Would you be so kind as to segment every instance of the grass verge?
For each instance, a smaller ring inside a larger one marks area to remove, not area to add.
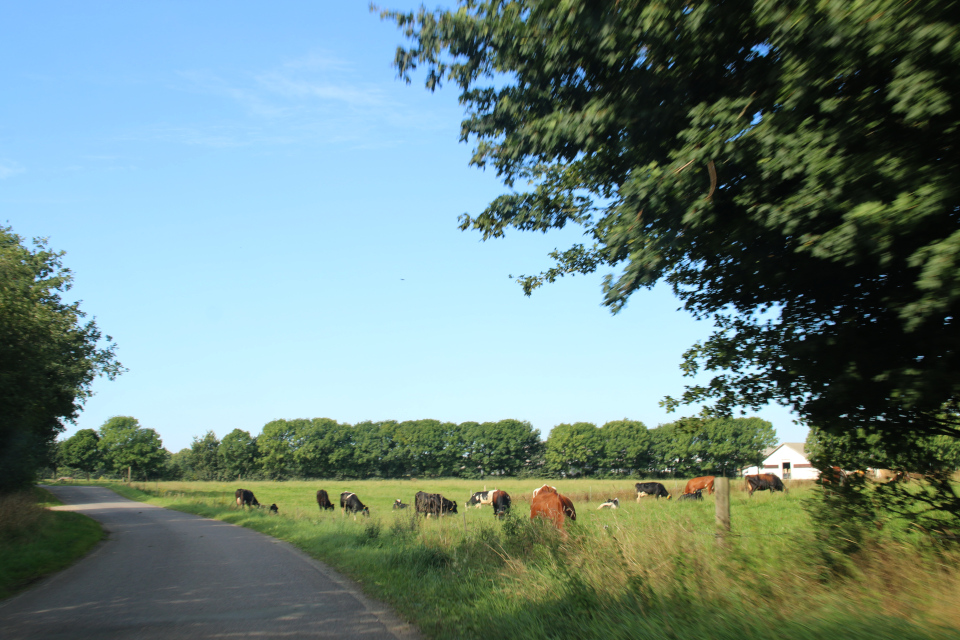
[[[578,520],[567,525],[567,536],[528,518],[530,482],[503,479],[504,488],[514,496],[514,514],[502,523],[493,519],[490,509],[464,509],[462,500],[475,488],[470,481],[437,480],[424,487],[459,499],[461,513],[438,520],[415,519],[409,511],[390,510],[394,498],[410,501],[418,487],[407,481],[243,483],[265,504],[278,503],[281,516],[271,516],[263,510],[238,510],[233,503],[234,483],[153,483],[134,486],[110,485],[128,497],[240,525],[289,542],[359,582],[366,593],[383,600],[432,638],[588,638],[763,639],[840,637],[847,639],[960,638],[960,578],[957,555],[916,545],[908,533],[891,531],[888,537],[851,560],[852,570],[847,576],[829,575],[820,561],[812,524],[801,503],[818,489],[812,485],[793,485],[789,494],[731,495],[734,535],[721,541],[714,537],[712,496],[700,503],[630,499],[630,489],[611,483],[565,481],[559,490],[575,499]],[[319,512],[313,497],[319,487],[336,497],[343,488],[357,492],[374,515],[355,519],[336,512]],[[607,497],[620,497],[622,508],[614,511],[596,509]]]
[[[62,511],[51,511],[43,507],[58,505],[59,501],[49,492],[36,487],[29,491],[0,497],[0,598],[9,597],[46,575],[65,568],[84,555],[103,537],[103,530],[97,522],[77,513]]]

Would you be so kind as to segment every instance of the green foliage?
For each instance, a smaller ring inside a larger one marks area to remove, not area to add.
[[[222,479],[238,479],[255,475],[258,470],[256,462],[258,451],[256,440],[246,431],[235,429],[221,439],[217,452],[218,456],[218,465]]]
[[[193,461],[193,451],[189,448],[184,448],[170,456],[165,463],[163,475],[166,479],[173,480],[195,480]]]
[[[115,358],[115,344],[100,347],[101,333],[94,321],[86,321],[78,303],[67,304],[61,297],[72,285],[73,275],[62,263],[63,252],[50,252],[44,240],[36,239],[32,250],[8,227],[0,227],[0,469],[0,494],[23,488],[33,480],[37,469],[52,462],[49,458],[56,436],[64,430],[63,422],[75,419],[91,392],[90,387],[96,376],[105,375],[112,379],[123,370]]]
[[[194,479],[199,480],[221,480],[221,476],[219,451],[220,443],[213,431],[207,431],[203,438],[194,436],[191,446],[191,457]]]
[[[86,473],[88,477],[102,465],[102,457],[99,447],[99,436],[94,429],[84,429],[78,431],[65,441],[59,443],[58,450],[58,464],[77,469]]]
[[[771,423],[755,416],[750,418],[721,418],[704,420],[703,441],[709,445],[700,448],[700,456],[704,469],[714,471],[718,475],[727,475],[732,471],[745,467],[762,463],[761,451],[777,444],[778,439]]]
[[[484,477],[633,476],[712,472],[732,474],[739,467],[755,464],[761,451],[777,441],[771,423],[757,418],[719,419],[688,418],[649,430],[640,422],[625,419],[609,422],[599,429],[591,423],[562,424],[554,427],[545,443],[529,422],[508,419],[495,422],[442,423],[436,420],[365,422],[350,426],[326,418],[270,421],[256,440],[238,429],[226,436],[216,449],[218,474],[221,479],[264,476],[273,479],[313,478]],[[172,457],[170,476],[188,479],[213,479],[202,473],[199,457],[205,442],[213,451],[215,436],[209,432],[204,438],[196,438],[192,450],[184,450]]]
[[[117,474],[125,476],[129,466],[133,477],[138,479],[157,478],[161,476],[169,454],[163,447],[160,437],[154,429],[142,428],[135,418],[127,416],[116,416],[107,420],[100,428],[100,436],[99,447],[107,467]]]
[[[280,419],[269,422],[263,428],[257,440],[259,452],[259,463],[265,477],[272,479],[282,479],[295,476],[297,471],[294,459],[294,453],[298,444],[297,432],[303,427],[304,420],[297,420],[289,421]]]
[[[610,1],[462,0],[455,10],[382,13],[398,24],[412,44],[397,51],[395,65],[406,82],[421,67],[430,91],[447,82],[457,85],[465,112],[460,139],[475,142],[472,165],[493,168],[509,189],[478,215],[463,214],[460,229],[478,231],[484,240],[502,236],[510,229],[543,232],[579,224],[589,241],[550,253],[556,264],[537,275],[520,277],[525,293],[563,276],[605,269],[604,302],[616,313],[634,292],[665,279],[696,318],[713,317],[717,331],[685,354],[685,372],[714,371],[712,380],[666,402],[668,408],[711,400],[721,416],[740,406],[757,408],[771,401],[792,406],[803,421],[838,435],[869,426],[889,444],[909,445],[906,434],[960,434],[940,413],[942,405],[960,398],[960,350],[955,318],[960,317],[960,192],[954,187],[960,170],[960,16],[952,3],[893,0]]]
[[[836,540],[858,542],[862,535],[853,531],[858,527],[863,528],[889,517],[902,518],[923,529],[938,531],[960,530],[960,494],[951,481],[951,476],[960,466],[960,438],[943,435],[912,434],[911,446],[891,448],[879,432],[862,430],[837,436],[818,429],[811,429],[807,442],[808,457],[813,465],[821,469],[835,466],[848,470],[887,469],[899,472],[900,480],[863,489],[863,477],[854,474],[843,487],[831,486],[824,493],[823,507],[838,509],[836,527],[824,531],[837,531]],[[864,518],[855,518],[849,515],[852,506],[863,506]],[[830,543],[841,547],[844,543],[831,539]],[[821,519],[829,520],[831,516],[820,514]]]
[[[615,475],[628,474],[642,470],[649,469],[651,461],[650,450],[651,438],[647,429],[642,422],[624,419],[610,422],[603,425],[600,436],[603,442],[603,455],[599,462],[599,466]]]
[[[551,473],[574,477],[582,475],[589,475],[596,470],[603,457],[604,445],[599,429],[592,423],[579,422],[572,424],[559,424],[552,429],[545,450],[545,468]]]
[[[539,434],[529,422],[509,419],[497,422],[473,423],[463,423],[462,427],[467,445],[464,452],[465,470],[476,471],[479,476],[493,474],[513,476],[531,468],[541,448]],[[474,475],[468,472],[461,475]]]

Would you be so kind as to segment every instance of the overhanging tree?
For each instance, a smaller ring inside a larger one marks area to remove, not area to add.
[[[0,470],[0,493],[23,488],[32,481],[36,468],[46,463],[51,446],[66,422],[73,421],[90,395],[92,382],[99,374],[113,378],[123,370],[115,356],[115,344],[101,345],[101,333],[94,320],[86,321],[78,303],[66,303],[61,296],[70,289],[73,277],[62,261],[63,252],[50,251],[44,240],[34,240],[32,249],[8,227],[0,227]]]
[[[832,433],[873,430],[891,446],[931,434],[959,435],[955,424],[942,419],[944,406],[960,397],[958,221],[960,160],[960,14],[953,3],[894,0],[701,0],[461,1],[455,11],[384,12],[414,43],[398,50],[395,63],[404,80],[423,66],[429,90],[452,81],[466,109],[460,139],[476,143],[472,164],[493,169],[510,190],[477,215],[463,214],[460,228],[479,231],[485,241],[511,229],[545,232],[571,224],[582,226],[587,241],[550,253],[556,263],[539,274],[519,278],[526,294],[559,277],[605,269],[604,303],[617,313],[635,291],[665,280],[695,317],[714,319],[716,332],[686,353],[682,368],[692,375],[702,368],[715,373],[709,383],[690,387],[667,406],[708,401],[720,415],[774,401],[792,407],[804,421]]]

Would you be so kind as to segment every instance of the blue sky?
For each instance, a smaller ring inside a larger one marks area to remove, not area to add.
[[[459,213],[475,214],[504,189],[491,173],[468,167],[471,146],[458,142],[462,109],[452,86],[433,93],[397,80],[391,62],[402,34],[368,10],[366,3],[321,1],[268,4],[249,2],[83,2],[6,3],[0,10],[3,98],[0,102],[0,221],[24,237],[46,236],[76,275],[72,294],[119,346],[118,357],[130,371],[113,382],[99,379],[80,419],[65,432],[98,427],[112,415],[131,415],[158,431],[168,449],[176,452],[210,429],[221,437],[236,427],[255,434],[273,418],[327,417],[340,421],[431,418],[455,422],[528,419],[544,435],[561,422],[639,419],[651,428],[682,416],[663,412],[658,401],[684,388],[679,366],[682,351],[709,333],[710,324],[692,321],[665,287],[636,293],[617,317],[601,306],[600,275],[565,279],[526,298],[510,275],[536,273],[550,265],[547,251],[581,240],[577,229],[544,235],[517,234],[485,243],[456,227]],[[770,407],[758,414],[772,422],[782,441],[803,441],[807,433],[784,408]],[[415,2],[393,2],[391,8],[415,7]]]

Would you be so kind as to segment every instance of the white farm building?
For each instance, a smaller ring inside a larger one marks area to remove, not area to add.
[[[756,466],[744,469],[743,474],[771,473],[785,480],[793,479],[798,480],[814,480],[818,478],[819,472],[809,461],[806,456],[804,443],[783,443],[778,446],[765,450],[762,468],[758,469]]]

